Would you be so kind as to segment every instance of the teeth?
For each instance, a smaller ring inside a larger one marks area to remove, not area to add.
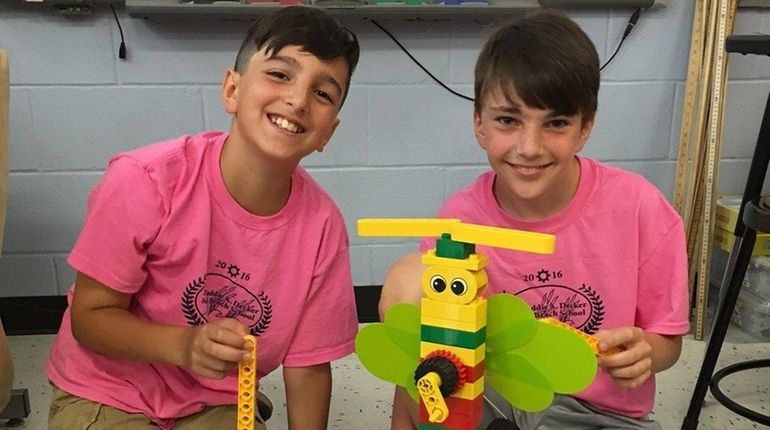
[[[290,131],[294,133],[298,133],[300,131],[300,127],[284,118],[280,117],[273,117],[272,122],[281,128]]]

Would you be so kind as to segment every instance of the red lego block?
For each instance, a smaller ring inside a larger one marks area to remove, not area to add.
[[[481,395],[472,400],[463,399],[450,396],[445,399],[449,411],[449,415],[445,421],[440,423],[430,423],[425,406],[420,401],[419,414],[420,423],[430,424],[441,428],[457,430],[473,430],[480,425],[483,417],[483,396]]]

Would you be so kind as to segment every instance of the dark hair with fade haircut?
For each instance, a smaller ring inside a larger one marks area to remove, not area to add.
[[[594,45],[582,29],[563,13],[552,10],[539,10],[525,17],[507,21],[495,29],[481,50],[475,68],[475,80],[474,85],[475,99],[474,110],[480,112],[484,98],[499,88],[508,97],[507,91],[511,89],[530,107],[552,110],[560,115],[581,114],[583,123],[593,118],[597,109],[597,101],[600,82],[599,59]]]
[[[239,73],[244,72],[254,54],[265,48],[267,55],[271,55],[290,45],[298,46],[304,51],[312,54],[324,61],[342,58],[348,65],[347,82],[341,104],[345,101],[350,85],[350,81],[359,59],[359,43],[354,33],[341,25],[327,12],[319,8],[302,6],[287,6],[262,16],[251,25],[237,55],[234,70]]]

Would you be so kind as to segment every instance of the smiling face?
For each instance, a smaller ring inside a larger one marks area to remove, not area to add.
[[[341,58],[324,61],[294,45],[287,45],[279,51],[268,54],[264,49],[253,55],[245,71],[240,73],[229,69],[223,82],[222,95],[226,110],[234,117],[229,141],[246,153],[255,154],[263,160],[295,166],[302,158],[316,150],[321,151],[328,142],[339,122],[337,115],[347,86],[348,64]]]
[[[580,176],[579,162],[575,156],[583,147],[589,137],[593,124],[593,119],[584,120],[581,114],[561,115],[554,111],[528,107],[513,90],[507,92],[508,98],[498,89],[489,93],[481,102],[479,111],[474,113],[474,130],[479,144],[487,153],[489,162],[496,174],[494,193],[500,207],[514,217],[529,220],[543,219],[554,215],[567,206],[576,191]]]

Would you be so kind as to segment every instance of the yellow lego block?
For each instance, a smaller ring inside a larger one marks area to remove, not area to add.
[[[239,363],[238,384],[237,430],[254,430],[255,426],[256,396],[257,354],[256,337],[248,335],[244,338],[250,348],[250,360]]]
[[[423,359],[432,352],[439,350],[445,350],[450,352],[457,356],[465,366],[473,367],[485,359],[485,344],[480,345],[479,347],[473,350],[428,342],[420,341],[420,357]]]
[[[436,301],[424,297],[421,301],[420,315],[422,324],[474,332],[485,326],[487,319],[487,300],[480,298],[476,298],[473,302],[463,305]],[[438,324],[431,323],[427,321],[440,321],[444,323]]]
[[[448,267],[460,268],[468,270],[479,271],[488,265],[488,256],[481,254],[471,254],[465,259],[458,259],[435,256],[435,249],[430,249],[423,254],[422,258],[422,262],[427,265],[443,266]]]
[[[509,229],[488,226],[469,224],[459,224],[452,226],[451,235],[453,240],[463,242],[494,247],[525,251],[534,253],[547,254],[553,253],[555,248],[555,236],[548,234]]]
[[[421,316],[421,324],[430,326],[435,327],[441,327],[464,331],[469,332],[474,332],[478,331],[482,327],[486,325],[477,323],[479,322],[471,323],[465,323],[451,320]]]
[[[452,394],[452,397],[462,398],[463,399],[472,400],[479,396],[483,394],[484,390],[484,377],[482,376],[472,383],[466,381],[459,390]]]
[[[458,219],[361,219],[357,221],[358,232],[359,236],[398,237],[440,237],[443,233],[447,233],[451,230],[451,226],[462,222]]]
[[[486,274],[483,270],[479,271],[472,271],[453,267],[435,266],[431,266],[423,272],[422,281],[423,290],[427,298],[442,302],[458,304],[466,304],[471,302],[477,297],[481,296],[487,284],[488,279]],[[460,287],[455,288],[455,284]],[[437,288],[438,284],[442,288]]]

